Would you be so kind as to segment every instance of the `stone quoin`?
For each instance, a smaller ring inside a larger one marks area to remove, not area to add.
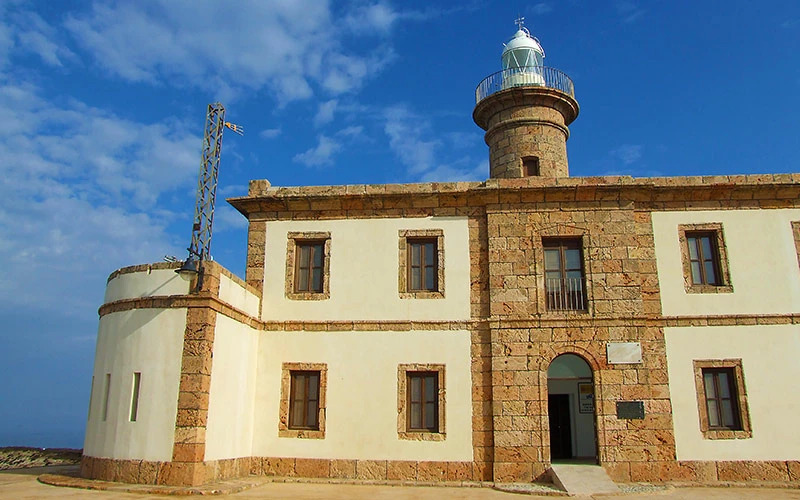
[[[214,262],[205,262],[201,289],[174,273],[179,264],[163,263],[122,268],[110,275],[100,319],[81,476],[88,478],[144,484],[197,485],[251,474],[332,479],[517,483],[548,480],[552,462],[578,460],[599,464],[614,481],[800,481],[800,434],[793,422],[800,409],[795,387],[800,347],[800,174],[643,178],[623,176],[569,177],[566,141],[579,109],[571,79],[544,64],[542,45],[521,26],[502,53],[503,69],[479,84],[473,118],[484,131],[490,157],[489,178],[482,182],[290,187],[275,187],[265,180],[251,180],[248,195],[227,200],[249,220],[246,278],[238,278]]]

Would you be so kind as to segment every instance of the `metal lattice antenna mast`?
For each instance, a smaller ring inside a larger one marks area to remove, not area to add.
[[[240,135],[243,135],[243,127],[224,121],[225,109],[220,102],[209,104],[206,120],[203,142],[202,159],[199,172],[196,202],[191,241],[187,263],[193,260],[200,262],[209,259],[215,204],[223,131],[225,127]]]

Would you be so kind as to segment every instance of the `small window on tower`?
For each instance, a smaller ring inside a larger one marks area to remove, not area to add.
[[[530,156],[528,157],[523,157],[522,160],[523,176],[540,176],[539,158],[534,156]]]

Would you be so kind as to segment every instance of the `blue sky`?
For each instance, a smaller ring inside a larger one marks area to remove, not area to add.
[[[568,142],[570,169],[573,176],[620,174],[639,176],[798,172],[800,117],[800,3],[796,1],[536,1],[294,0],[235,1],[38,2],[0,1],[0,258],[4,271],[0,278],[0,445],[82,446],[99,308],[108,274],[122,266],[159,261],[166,253],[183,257],[189,241],[206,104],[219,100],[227,106],[227,119],[245,127],[244,138],[228,133],[223,142],[219,197],[246,195],[248,180],[267,178],[275,185],[307,185],[482,180],[488,176],[488,150],[471,116],[477,83],[500,68],[501,44],[513,35],[518,13],[546,49],[545,63],[572,76],[581,110]],[[222,265],[243,276],[247,222],[223,201],[218,202],[211,253]]]

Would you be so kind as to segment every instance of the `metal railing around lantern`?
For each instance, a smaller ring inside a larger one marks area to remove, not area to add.
[[[485,78],[476,88],[476,104],[489,96],[502,90],[519,87],[543,87],[558,90],[567,94],[574,98],[574,86],[572,80],[563,72],[554,68],[542,66],[527,66],[518,68],[510,68],[493,74]]]

